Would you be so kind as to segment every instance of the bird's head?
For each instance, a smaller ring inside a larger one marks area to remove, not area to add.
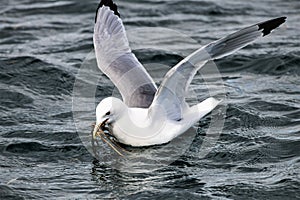
[[[108,125],[112,124],[118,120],[123,114],[126,110],[127,107],[126,106],[120,99],[112,97],[108,97],[108,98],[103,99],[98,105],[96,109],[96,126],[95,126],[93,135],[95,136],[99,128],[99,126],[104,127],[107,123]]]

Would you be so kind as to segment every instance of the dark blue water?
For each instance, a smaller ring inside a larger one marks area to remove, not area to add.
[[[92,38],[95,12],[98,1],[67,0],[67,1],[3,0],[0,7],[0,199],[39,199],[43,198],[96,199],[148,199],[295,199],[300,198],[300,63],[300,28],[299,24],[300,2],[296,0],[278,0],[256,1],[252,0],[204,1],[197,0],[191,1],[165,0],[117,1],[126,29],[131,33],[129,37],[131,44],[140,46],[134,51],[142,63],[157,63],[172,66],[182,58],[177,52],[185,55],[198,47],[193,43],[182,43],[172,35],[164,34],[162,40],[151,31],[145,31],[142,37],[132,30],[136,28],[154,29],[163,28],[179,32],[201,44],[206,44],[241,28],[273,17],[288,16],[287,23],[275,31],[268,37],[262,39],[229,57],[216,61],[224,83],[227,108],[224,127],[213,149],[204,157],[200,157],[197,150],[203,141],[211,117],[207,116],[196,125],[197,133],[190,147],[173,162],[163,167],[148,171],[121,170],[106,160],[95,160],[82,143],[73,115],[72,105],[73,87],[82,65],[93,48]],[[98,81],[97,96],[98,100],[111,95],[113,86],[104,77]],[[203,88],[198,74],[192,85],[198,95],[202,96]],[[167,68],[158,68],[155,73],[162,77]],[[95,115],[94,111],[89,111],[92,119]],[[92,86],[97,83],[85,81]]]

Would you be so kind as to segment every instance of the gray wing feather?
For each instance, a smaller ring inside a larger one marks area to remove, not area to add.
[[[223,38],[209,44],[196,51],[184,59],[171,69],[166,75],[154,98],[153,102],[150,108],[151,112],[155,112],[163,109],[169,118],[173,120],[180,120],[183,115],[183,111],[186,107],[185,96],[187,89],[196,73],[207,61],[227,56],[251,43],[257,39],[266,35],[283,23],[285,22],[285,17],[278,18],[263,22],[240,30]]]
[[[94,28],[94,44],[97,62],[98,66],[110,79],[119,90],[126,105],[130,107],[148,108],[151,104],[157,89],[155,83],[142,65],[131,51],[123,24],[120,18],[107,6],[103,6],[98,9],[95,27]]]

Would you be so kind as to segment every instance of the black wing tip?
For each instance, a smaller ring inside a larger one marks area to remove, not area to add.
[[[257,30],[262,30],[263,36],[263,37],[271,33],[272,30],[278,27],[286,21],[287,17],[283,16],[285,17],[281,17],[269,20],[258,24],[259,29]]]
[[[119,17],[120,17],[120,13],[118,12],[118,8],[116,4],[111,0],[101,0],[101,1],[98,6],[96,11],[95,22],[96,24],[97,20],[98,10],[103,6],[108,6],[114,13],[116,15]]]

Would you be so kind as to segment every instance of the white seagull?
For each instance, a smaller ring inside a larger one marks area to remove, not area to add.
[[[161,84],[157,89],[157,87],[149,74],[131,51],[124,27],[116,5],[112,0],[101,0],[97,10],[93,37],[96,56],[98,66],[103,73],[107,75],[117,88],[121,94],[123,101],[117,98],[109,97],[102,100],[98,105],[96,109],[96,125],[93,132],[95,138],[97,131],[103,124],[107,125],[110,133],[121,143],[132,146],[144,146],[157,145],[167,143],[173,139],[186,131],[203,117],[212,111],[221,101],[211,97],[196,105],[191,107],[186,103],[185,98],[189,86],[197,71],[202,67],[210,60],[218,59],[228,55],[244,47],[259,38],[267,35],[273,30],[285,22],[286,17],[281,17],[256,24],[240,30],[225,37],[211,43],[199,49],[181,61],[167,72]]]

